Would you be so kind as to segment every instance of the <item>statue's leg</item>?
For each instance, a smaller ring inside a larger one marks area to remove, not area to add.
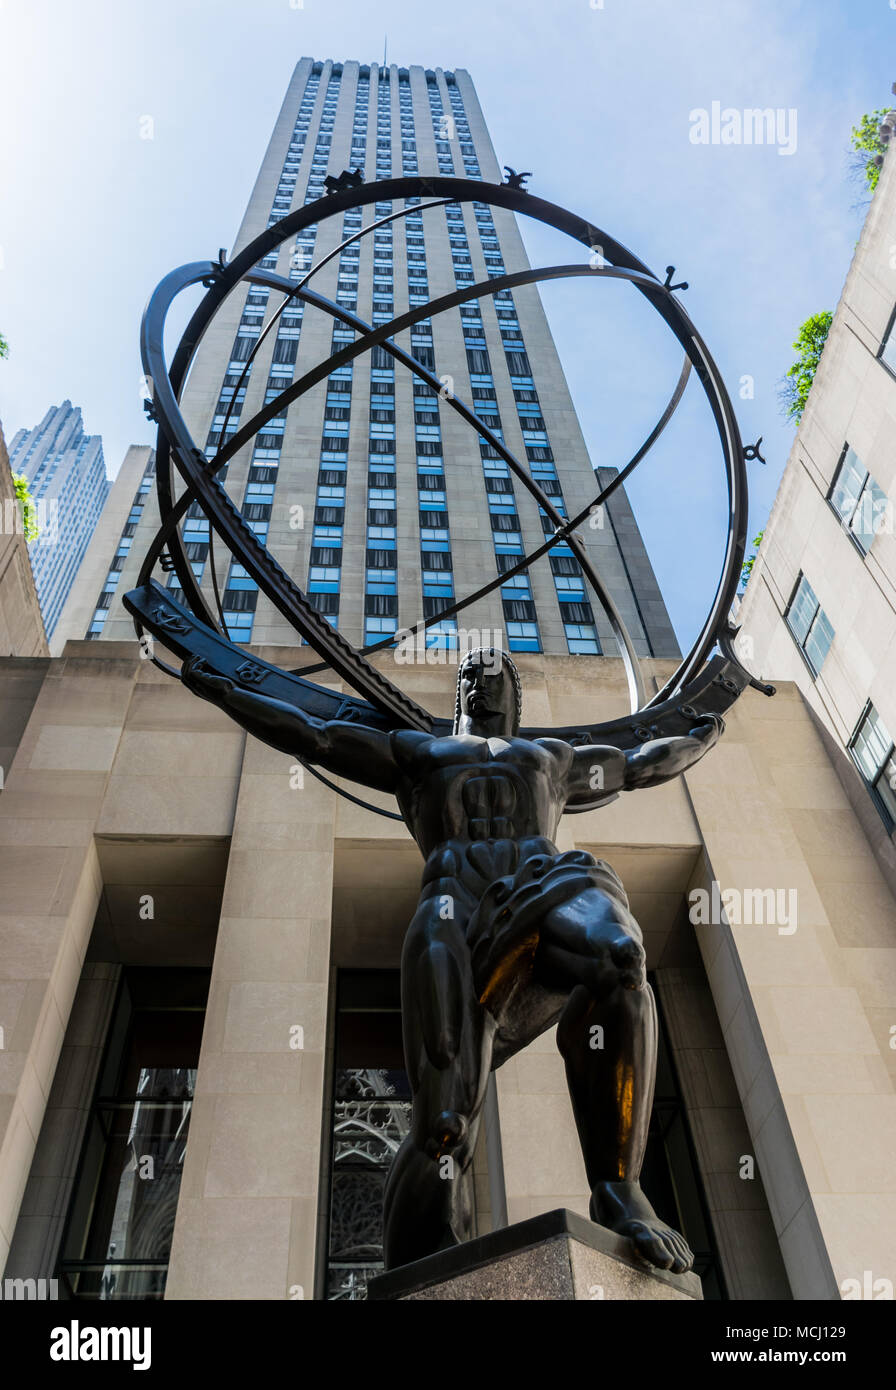
[[[476,998],[462,921],[440,916],[441,896],[422,900],[406,938],[402,959],[402,1006],[405,1055],[413,1099],[412,1127],[390,1170],[384,1201],[384,1245],[386,1269],[394,1268],[470,1238],[473,1233],[473,1185],[472,1162],[490,1068],[494,1024]]]
[[[655,1266],[680,1272],[691,1267],[693,1257],[683,1237],[659,1220],[640,1186],[640,1175],[648,1134],[656,1070],[657,1028],[655,1001],[644,972],[644,954],[636,924],[611,898],[592,887],[548,915],[542,937],[542,969],[549,980],[565,979],[573,988],[558,1025],[557,1042],[565,1061],[568,1084],[591,1191],[591,1219],[631,1238],[639,1254]]]

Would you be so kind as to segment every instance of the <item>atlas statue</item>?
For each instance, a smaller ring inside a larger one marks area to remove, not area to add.
[[[639,1186],[656,1079],[657,1022],[640,930],[615,870],[581,850],[561,851],[554,842],[562,815],[596,810],[621,793],[664,783],[689,768],[718,741],[725,713],[748,685],[773,695],[737,658],[730,612],[741,578],[748,528],[746,458],[761,459],[759,444],[743,449],[732,403],[707,346],[676,296],[673,265],[662,280],[632,252],[588,219],[539,198],[523,187],[532,173],[508,168],[502,185],[445,175],[364,181],[359,169],[326,179],[327,193],[268,226],[233,258],[190,262],[165,276],[150,298],[141,326],[141,355],[149,391],[146,411],[159,423],[155,466],[160,528],[144,556],[137,586],[122,598],[148,659],[353,802],[361,800],[346,782],[394,795],[399,811],[360,801],[372,813],[404,821],[425,859],[419,902],[405,938],[401,962],[404,1046],[413,1099],[411,1128],[388,1174],[384,1218],[385,1262],[389,1270],[465,1241],[474,1233],[472,1163],[490,1072],[555,1024],[584,1157],[593,1220],[629,1239],[645,1262],[680,1273],[694,1262],[684,1238],[660,1219]],[[366,656],[395,644],[391,634],[357,651],[266,547],[256,521],[237,507],[223,483],[228,462],[306,393],[374,348],[402,367],[454,417],[469,425],[539,507],[548,526],[543,544],[496,571],[481,587],[420,619],[424,631],[480,601],[561,545],[570,550],[605,616],[627,676],[630,715],[564,728],[523,728],[520,674],[505,652],[479,647],[459,661],[454,723],[422,708]],[[645,441],[584,508],[570,517],[483,416],[395,338],[421,321],[531,284],[569,278],[627,282],[664,319],[685,354],[675,390]],[[683,400],[691,371],[711,410],[723,456],[728,502],[728,534],[721,575],[704,624],[675,673],[650,696],[624,619],[578,532],[651,451]],[[497,273],[373,323],[308,284],[345,247],[411,215],[435,219],[449,204],[484,203],[530,218],[571,238],[575,256],[568,263]],[[180,398],[199,347],[220,307],[242,282],[281,298],[229,388],[227,410],[200,449],[180,410]],[[260,592],[321,660],[286,672],[232,642],[213,563],[216,539],[224,544]],[[247,419],[240,403],[253,361],[288,305],[299,304],[342,325],[329,359],[309,365]],[[304,273],[277,274],[276,256],[287,242],[327,219],[365,208],[372,218],[354,220]],[[200,283],[206,288],[169,365],[165,349],[167,314],[177,295]],[[194,506],[209,522],[207,550],[216,614],[198,573],[184,521]],[[338,692],[309,678],[325,668],[342,683]],[[183,663],[171,666],[148,639]]]
[[[567,802],[586,788],[606,795],[660,785],[688,769],[716,743],[725,725],[718,714],[696,715],[689,734],[652,739],[627,752],[610,745],[573,746],[562,739],[521,737],[522,691],[518,668],[502,650],[476,648],[459,663],[453,732],[446,736],[403,727],[387,732],[352,721],[323,720],[213,672],[202,656],[185,661],[181,678],[193,692],[221,706],[241,726],[267,744],[337,775],[393,795],[425,860],[419,902],[405,939],[401,964],[403,1037],[413,1101],[411,1128],[393,1163],[384,1196],[384,1249],[387,1270],[468,1240],[473,1234],[473,1157],[490,1072],[555,1024],[589,1183],[591,1219],[629,1239],[642,1260],[673,1273],[690,1269],[694,1258],[684,1238],[659,1218],[639,1185],[654,1090],[657,1041],[656,1003],[646,977],[642,936],[619,878],[610,865],[581,850],[560,852],[553,841]]]

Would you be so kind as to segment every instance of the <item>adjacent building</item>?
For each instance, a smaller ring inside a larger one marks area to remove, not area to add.
[[[892,883],[896,883],[896,753],[896,534],[896,456],[893,445],[896,434],[896,167],[891,156],[886,160],[860,236],[738,616],[754,669],[796,683],[825,732],[851,799]]]
[[[45,674],[48,649],[24,535],[24,518],[15,492],[4,439],[0,428],[0,657],[15,658],[15,675],[9,674],[3,685],[0,701],[0,791],[4,785],[19,739],[31,712],[33,701]]]
[[[47,655],[47,643],[28,556],[24,532],[24,516],[14,490],[13,478],[4,438],[0,428],[0,654],[5,656],[34,657]]]
[[[39,425],[30,430],[19,430],[10,443],[10,460],[13,470],[24,475],[37,508],[39,535],[28,547],[47,637],[52,637],[67,597],[77,577],[79,567],[110,490],[104,463],[101,437],[85,434],[80,410],[67,399],[60,406],[49,409]]]
[[[130,445],[109,491],[105,505],[84,553],[76,583],[69,592],[50,643],[51,655],[61,655],[70,636],[76,633],[90,641],[102,636],[138,526],[155,483],[155,454],[149,446]]]

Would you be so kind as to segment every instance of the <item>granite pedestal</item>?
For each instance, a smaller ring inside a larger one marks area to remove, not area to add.
[[[700,1280],[694,1273],[675,1275],[642,1263],[628,1240],[563,1208],[477,1238],[379,1276],[368,1284],[368,1300],[591,1300],[658,1301],[703,1299]]]

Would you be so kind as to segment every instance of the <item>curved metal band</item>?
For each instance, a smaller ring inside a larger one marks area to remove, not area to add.
[[[580,512],[570,520],[563,521],[551,538],[508,570],[499,574],[471,594],[453,604],[440,609],[438,613],[414,625],[414,630],[429,627],[479,601],[567,539],[593,511],[600,507],[627,478],[652,447],[670,421],[681,399],[691,371],[691,361],[685,357],[680,375],[672,396],[659,420],[630,461],[604,489]],[[188,489],[174,506],[148,555],[140,576],[140,583],[145,583],[163,545],[195,496],[193,489]],[[382,346],[435,389],[442,385],[429,372],[395,345],[384,340]],[[493,445],[498,452],[505,453],[515,463],[498,438],[464,406],[462,413]],[[280,278],[252,274],[245,279],[279,290],[284,288]],[[395,639],[387,638],[359,649],[359,655],[365,656],[392,646]],[[353,322],[354,316],[330,302],[317,299],[315,303],[349,322]],[[318,662],[313,665],[297,668],[295,673],[307,676],[330,668],[328,662]],[[281,413],[283,392],[270,404],[275,414]],[[230,456],[220,459],[220,452],[209,465],[215,472]],[[640,672],[637,656],[631,650],[627,654],[638,676]],[[641,688],[638,701],[632,703],[633,713],[643,705],[646,698]],[[529,475],[520,473],[517,464],[515,469],[531,492]],[[288,300],[284,299],[270,322],[274,323]],[[302,395],[313,383],[304,378],[297,385],[303,385]],[[246,427],[250,438],[256,432],[254,421]],[[481,284],[476,287],[483,294],[490,292],[490,286]],[[431,305],[415,314],[415,319],[431,311]],[[538,488],[534,496],[541,506],[543,495]],[[602,583],[597,591],[599,600],[604,603]],[[298,287],[291,286],[291,296],[297,296]],[[384,218],[372,226],[376,227],[388,220]],[[365,331],[370,331],[370,325],[364,324]],[[620,618],[619,625],[627,636]]]
[[[339,243],[309,268],[307,272],[286,295],[257,339],[243,367],[227,408],[220,433],[221,444],[226,440],[227,429],[238,394],[245,382],[260,348],[279,321],[287,305],[298,296],[300,291],[310,279],[350,245],[389,223],[408,216],[412,209],[404,208],[376,220],[369,227],[361,229]],[[209,561],[216,604],[222,630],[226,630],[226,623],[220,599],[216,573],[214,550],[214,531],[209,529]],[[444,199],[421,206],[422,211],[431,207],[446,206],[454,200]]]
[[[240,553],[246,567],[282,614],[314,645],[326,650],[336,672],[410,726],[427,731],[431,726],[431,715],[388,681],[378,670],[356,654],[353,646],[307,602],[301,591],[249,528],[222,485],[209,472],[203,454],[196,448],[178,408],[172,384],[166,374],[152,376],[156,411],[171,433],[171,441],[179,471],[196,496],[203,501],[207,515],[234,553]],[[166,309],[178,291],[178,271],[166,276],[150,303],[141,331],[144,364],[163,365],[162,338]],[[207,273],[208,267],[194,265],[182,268],[183,284],[194,283]],[[207,607],[202,604],[202,617],[207,616]]]
[[[556,531],[554,535],[533,551],[529,552],[513,566],[454,604],[439,610],[438,614],[422,623],[423,628],[448,616],[452,616],[485,597],[560,544],[620,487],[657,440],[671,419],[681,399],[691,371],[691,363],[686,357],[675,389],[658,422],[629,462],[586,507]],[[326,661],[295,669],[294,673],[306,676],[328,669]],[[359,653],[365,656],[392,645],[392,640],[387,639],[361,648]]]
[[[645,708],[654,707],[672,692],[681,690],[712,648],[736,590],[746,543],[745,470],[736,423],[724,385],[706,348],[681,306],[633,254],[588,222],[518,189],[453,178],[414,179],[384,181],[327,196],[327,215],[373,202],[417,195],[422,188],[448,201],[482,201],[533,216],[591,247],[598,241],[606,258],[617,263],[611,267],[557,267],[527,275],[497,277],[485,287],[474,287],[474,295],[464,290],[425,305],[413,315],[401,316],[385,328],[388,333],[478,294],[495,292],[499,288],[563,273],[600,275],[629,279],[656,307],[679,340],[696,368],[719,429],[726,461],[731,524],[723,569],[712,608],[700,636],[670,682]],[[171,405],[179,416],[176,397],[193,354],[218,304],[235,286],[251,269],[257,261],[302,227],[320,220],[319,202],[300,209],[265,231],[226,268],[205,263],[182,268],[192,275],[188,282],[211,278],[214,284],[194,315],[176,353],[170,372],[148,372],[161,399],[159,413],[170,417]],[[203,455],[194,446],[182,421],[180,431],[173,420],[176,461],[187,482],[210,497],[220,494],[210,520],[225,538],[239,530],[242,520],[224,490],[211,478]],[[395,716],[395,695],[401,711],[398,717],[407,720],[409,707],[425,721],[419,728],[431,723],[431,718],[388,683],[344,642],[331,665],[357,688],[368,690],[368,673],[375,675],[371,697],[382,704],[385,686],[389,690],[384,702]],[[270,414],[279,413],[297,385],[305,389],[335,368],[376,343],[378,329],[339,354],[281,395]],[[171,553],[185,593],[203,618],[208,612],[177,538],[171,531]],[[295,599],[305,597],[269,556],[270,564],[259,563],[260,572],[270,571],[285,594],[273,601],[287,619],[295,620]],[[157,366],[164,363],[157,313],[158,297],[153,296],[144,319],[144,345],[160,351],[152,357]],[[332,312],[330,304],[306,290],[300,296]],[[292,295],[294,285],[273,276],[273,287]],[[257,428],[269,416],[263,411],[250,424]],[[174,272],[159,286],[159,291],[170,289]],[[232,440],[223,452],[222,464],[235,448]],[[327,634],[316,632],[315,637],[334,636],[334,629],[326,623]],[[249,552],[260,548],[252,531]],[[473,416],[470,421],[484,435],[481,423]],[[166,454],[163,432],[160,428],[160,450]],[[363,675],[360,683],[345,667]],[[160,508],[165,512],[160,481]],[[557,513],[554,524],[566,525]],[[359,319],[356,332],[366,327]],[[580,554],[580,543],[573,548]]]
[[[209,467],[198,472],[194,460],[199,453],[179,413],[173,422],[167,392],[160,393],[154,405],[163,425],[180,425],[180,430],[172,429],[174,451],[181,472],[191,483],[191,493],[205,504],[217,529],[233,546],[233,539],[221,526],[221,499],[225,497],[232,516],[242,528],[244,543],[257,546],[256,538],[213,475],[256,435],[263,425],[339,366],[379,344],[438,393],[442,382],[390,339],[393,334],[432,314],[473,298],[482,297],[504,286],[557,278],[571,274],[629,279],[632,273],[574,265],[522,272],[468,287],[428,303],[375,329],[350,311],[307,289],[298,291],[289,282],[269,273],[251,271],[245,279],[284,292],[325,310],[363,335],[360,340],[325,360],[285,390],[247,422],[217,454]],[[630,636],[611,596],[593,566],[582,541],[570,531],[568,539],[607,616],[625,663],[632,710],[640,708],[646,699],[640,667]],[[447,403],[481,434],[504,460],[558,529],[566,520],[502,441],[454,394]],[[293,603],[288,610],[282,605],[280,573],[265,575],[263,566],[246,563],[261,588],[288,618],[302,605],[308,613],[315,613],[291,580]],[[154,382],[164,370],[164,360],[159,360],[154,344],[145,343],[145,361]],[[154,309],[162,319],[161,336],[170,301],[170,289],[163,280]],[[183,267],[196,283],[196,267]],[[267,569],[279,568],[269,555]]]
[[[215,456],[209,471],[216,471],[230,460],[272,418],[337,368],[379,344],[438,393],[441,381],[390,340],[392,335],[427,317],[467,301],[494,293],[497,289],[570,276],[596,276],[641,282],[643,277],[634,272],[572,264],[523,271],[464,287],[374,328],[348,310],[306,289],[302,291],[276,275],[252,270],[245,279],[292,295],[329,312],[363,336],[312,369],[254,415]],[[637,655],[615,603],[591,563],[583,544],[550,500],[502,442],[455,394],[446,402],[482,435],[512,470],[564,536],[555,535],[554,545],[567,538],[606,613],[624,659],[633,713],[646,704],[646,698]],[[687,377],[683,374],[670,405],[653,433],[628,467],[629,473],[658,436],[678,402]],[[168,421],[167,402],[160,398],[156,408],[164,421]],[[153,360],[152,348],[147,350],[148,365],[157,371],[165,365]],[[263,589],[276,603],[276,598],[259,575],[254,575]],[[192,490],[207,500],[208,492],[201,482]],[[195,266],[183,270],[196,278]],[[429,622],[447,616],[443,611]],[[168,308],[157,305],[164,316]]]

